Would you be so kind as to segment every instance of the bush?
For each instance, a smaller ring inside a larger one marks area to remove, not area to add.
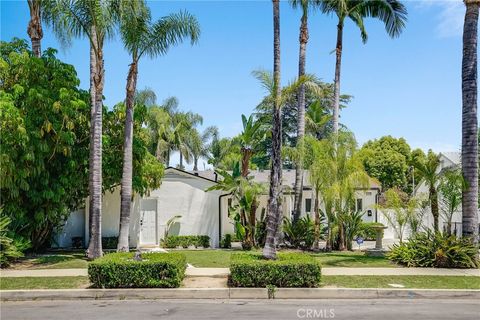
[[[13,261],[24,256],[23,252],[30,247],[30,242],[19,236],[17,236],[11,232],[8,228],[11,222],[11,219],[3,214],[2,209],[0,209],[0,267],[5,267],[9,265],[11,261]]]
[[[231,248],[232,236],[231,234],[225,234],[223,238],[220,243],[220,247],[223,248],[229,249]]]
[[[206,235],[201,235],[199,236],[167,236],[163,241],[163,246],[167,248],[175,248],[179,246],[184,248],[188,248],[189,246],[202,247],[206,248],[210,247],[210,237]]]
[[[117,249],[118,243],[118,237],[102,237],[102,248],[105,249]]]
[[[295,223],[291,220],[287,218],[284,219],[283,228],[284,236],[284,240],[286,244],[290,247],[305,249],[310,249],[314,242],[314,223],[308,215],[304,217],[299,219]]]
[[[100,288],[174,288],[179,287],[185,275],[186,263],[186,259],[184,255],[180,253],[143,253],[141,262],[133,259],[134,253],[111,253],[88,264],[88,275],[93,287]]]
[[[393,245],[391,252],[387,254],[387,258],[398,263],[411,267],[427,267],[450,268],[476,268],[480,266],[480,263],[476,255],[478,254],[478,247],[473,246],[467,238],[458,238],[454,235],[443,234],[438,232],[436,233],[429,231],[416,234],[407,242],[397,245]]]
[[[236,287],[265,287],[269,286],[284,287],[315,287],[319,285],[321,277],[321,266],[314,258],[308,255],[299,253],[279,253],[276,260],[266,260],[260,254],[250,253],[237,253],[231,255],[230,276],[229,281],[231,286]]]
[[[374,222],[362,222],[360,225],[359,231],[357,232],[357,236],[361,237],[365,240],[372,241],[376,240],[376,230],[373,228],[376,226],[383,226],[383,224],[382,223]]]

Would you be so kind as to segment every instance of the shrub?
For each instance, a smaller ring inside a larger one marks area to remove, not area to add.
[[[291,247],[305,249],[310,249],[314,242],[314,223],[308,215],[302,218],[301,218],[295,223],[291,220],[287,218],[284,219],[283,229],[284,235],[284,240],[287,245]]]
[[[230,276],[229,281],[231,286],[238,287],[265,287],[269,286],[284,287],[315,287],[319,285],[321,276],[321,266],[314,258],[306,254],[298,253],[279,253],[276,260],[266,260],[260,254],[250,253],[237,253],[231,255]]]
[[[102,248],[105,249],[117,249],[118,241],[118,237],[117,237],[111,236],[113,237],[102,237]]]
[[[357,236],[361,237],[365,240],[372,241],[376,240],[376,230],[373,228],[376,226],[383,226],[383,224],[382,223],[374,222],[363,222],[360,225],[358,233],[357,231]]]
[[[206,235],[201,235],[199,236],[167,236],[163,241],[163,246],[167,248],[175,248],[179,246],[184,248],[188,248],[189,246],[202,247],[206,248],[210,247],[210,237]]]
[[[9,224],[11,223],[11,219],[3,214],[2,209],[0,209],[0,267],[5,267],[9,265],[11,261],[15,260],[24,256],[23,252],[30,247],[30,242],[19,236],[14,235],[8,228]]]
[[[70,238],[72,239],[72,248],[82,248],[83,246],[83,237],[79,236],[74,237]]]
[[[226,248],[227,249],[231,248],[232,236],[231,234],[225,234],[223,238],[220,243],[220,247],[222,248]]]
[[[427,267],[450,268],[477,268],[480,264],[477,257],[478,249],[466,238],[458,238],[454,235],[443,234],[439,232],[435,233],[429,230],[426,232],[418,233],[407,241],[399,245],[393,245],[391,252],[387,254],[387,258],[398,263],[411,267]]]
[[[88,264],[88,273],[90,281],[94,287],[99,288],[172,288],[179,287],[185,275],[186,263],[186,259],[184,255],[180,253],[144,253],[140,262],[133,259],[134,253],[111,253]]]

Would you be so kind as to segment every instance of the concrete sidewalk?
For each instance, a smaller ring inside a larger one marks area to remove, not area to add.
[[[451,269],[429,268],[346,268],[340,267],[338,268],[322,268],[322,275],[331,276],[345,275],[346,276],[370,275],[387,276],[405,275],[442,276],[480,276],[480,269]],[[0,277],[50,277],[73,276],[87,276],[87,269],[32,269],[28,270],[1,270]],[[228,276],[229,272],[229,268],[201,268],[187,267],[186,274],[187,277],[200,277],[223,278]]]

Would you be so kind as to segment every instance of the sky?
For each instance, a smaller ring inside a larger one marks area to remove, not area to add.
[[[341,87],[342,93],[353,95],[353,100],[341,114],[341,122],[353,131],[359,144],[386,135],[405,138],[413,148],[432,149],[437,152],[459,150],[461,142],[461,64],[464,6],[461,0],[424,0],[420,1],[404,1],[408,10],[408,20],[406,28],[399,38],[390,39],[380,21],[368,18],[366,26],[369,37],[367,44],[363,44],[358,29],[348,20],[344,32]],[[152,60],[145,58],[140,62],[138,89],[149,87],[154,90],[160,102],[172,95],[179,99],[181,109],[200,113],[204,119],[203,127],[217,125],[222,136],[233,136],[241,131],[241,114],[250,114],[266,93],[251,73],[254,69],[273,69],[273,28],[271,1],[148,1],[154,21],[170,13],[186,10],[196,16],[201,26],[201,35],[197,45],[191,46],[188,41],[171,49],[166,55]],[[314,12],[309,17],[309,41],[307,49],[307,71],[327,82],[333,82],[335,62],[336,17]],[[110,106],[125,99],[125,84],[130,60],[118,36],[105,44],[105,105]],[[283,85],[295,79],[298,72],[298,38],[300,11],[292,9],[287,1],[281,1],[281,75]],[[41,49],[51,47],[59,49],[58,58],[75,66],[83,89],[89,89],[89,47],[86,39],[76,39],[69,48],[63,48],[49,29],[45,26]],[[0,39],[7,42],[13,37],[29,39],[26,31],[29,18],[27,0],[10,1],[0,0]]]

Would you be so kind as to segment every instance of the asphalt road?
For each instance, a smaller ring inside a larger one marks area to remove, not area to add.
[[[136,300],[111,301],[105,300],[5,302],[1,302],[1,320],[28,320],[32,319],[51,320],[103,319],[111,320],[190,319],[226,319],[230,320],[237,319],[315,319],[392,320],[396,319],[409,320],[417,319],[426,320],[431,319],[437,320],[446,319],[451,320],[480,319],[480,301],[468,300],[387,300],[240,300],[158,300],[154,301]]]

